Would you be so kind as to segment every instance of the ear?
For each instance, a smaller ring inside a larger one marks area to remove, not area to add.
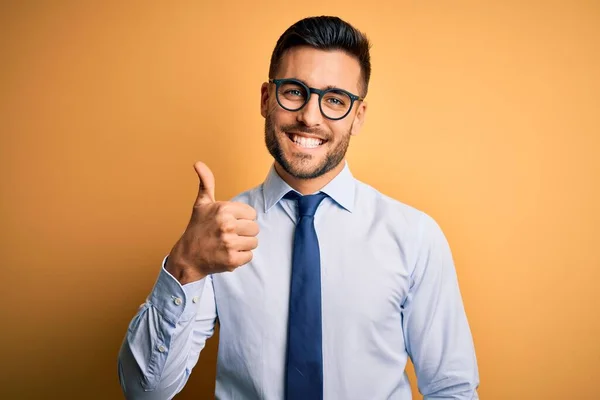
[[[262,84],[261,89],[261,102],[260,106],[261,110],[261,115],[265,118],[266,118],[268,109],[269,99],[270,94],[269,93],[269,86],[270,86],[268,82],[266,82]]]
[[[357,136],[360,131],[365,121],[367,109],[367,104],[365,101],[361,101],[353,121],[350,132],[352,136]]]

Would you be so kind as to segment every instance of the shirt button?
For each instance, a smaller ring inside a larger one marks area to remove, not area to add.
[[[192,302],[195,303],[197,303],[199,298],[197,297],[199,296],[195,296],[192,298]]]
[[[158,350],[160,353],[164,353],[166,351],[166,347],[162,345],[161,344],[158,348]]]
[[[174,303],[178,306],[182,304],[182,299],[177,297],[177,298],[174,299]]]

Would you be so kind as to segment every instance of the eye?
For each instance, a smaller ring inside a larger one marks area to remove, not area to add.
[[[339,99],[334,97],[331,97],[327,99],[328,102],[333,104],[336,105],[342,105],[345,103]]]
[[[285,93],[287,95],[302,97],[303,96],[303,92],[301,90],[297,89],[288,89],[290,90],[286,90]]]
[[[350,104],[350,100],[348,96],[343,92],[331,91],[326,94],[323,99],[326,105],[330,107],[338,109],[345,108]]]

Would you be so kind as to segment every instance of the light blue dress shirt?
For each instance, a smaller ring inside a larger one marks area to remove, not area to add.
[[[322,191],[329,196],[321,204],[315,216],[315,226],[321,249],[324,400],[405,400],[413,398],[405,370],[408,357],[413,360],[420,390],[426,399],[478,399],[479,376],[472,337],[465,313],[450,249],[442,231],[436,222],[423,212],[388,197],[354,178],[347,165]],[[245,399],[283,400],[284,396],[286,343],[293,239],[297,213],[296,202],[282,198],[291,189],[272,168],[264,183],[234,198],[255,208],[260,229],[258,247],[251,262],[233,271],[211,275],[202,280],[181,286],[163,267],[152,291],[131,322],[121,349],[118,363],[121,386],[128,399],[170,399],[183,388],[207,340],[213,333],[217,317],[220,324],[220,332],[215,397],[222,400]]]

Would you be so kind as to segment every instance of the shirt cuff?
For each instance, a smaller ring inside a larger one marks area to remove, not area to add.
[[[197,314],[198,308],[206,280],[205,278],[182,286],[179,281],[170,274],[165,268],[167,257],[165,257],[162,264],[161,271],[149,298],[149,301],[167,321],[174,325],[178,323],[189,321]]]

